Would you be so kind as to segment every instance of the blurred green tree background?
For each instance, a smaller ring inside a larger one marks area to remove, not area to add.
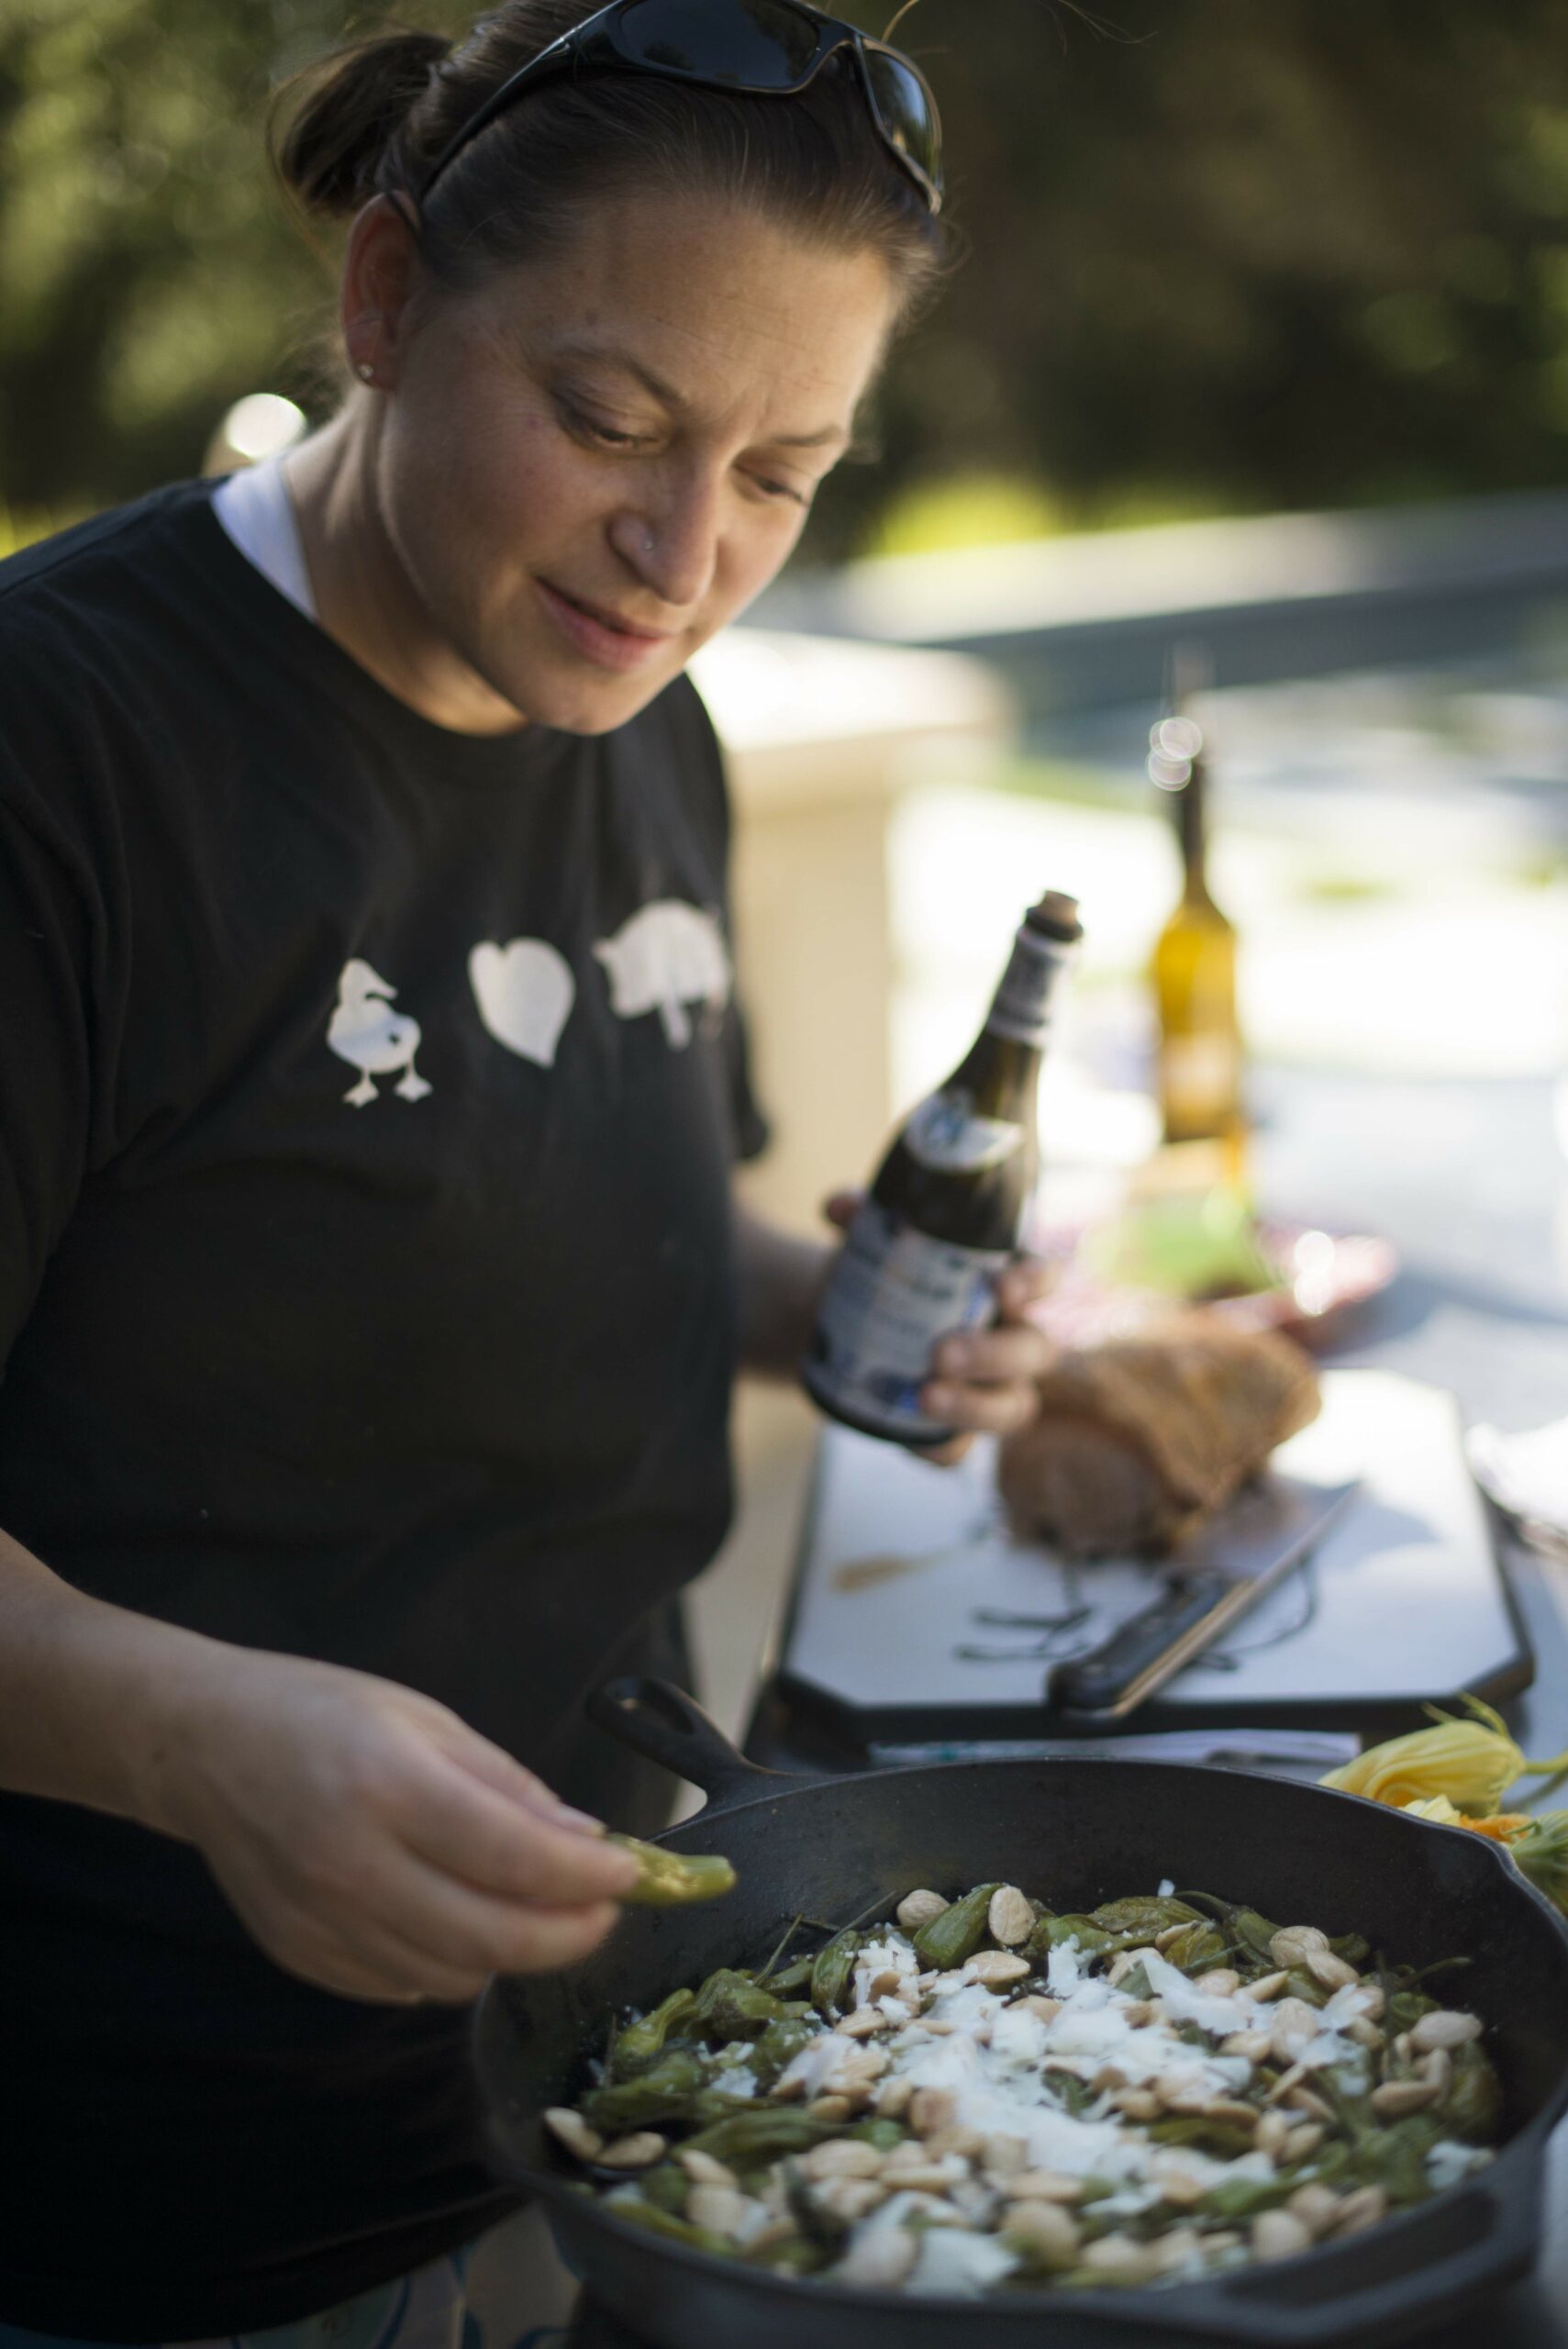
[[[1360,503],[1558,484],[1568,478],[1568,12],[1559,0],[1121,0],[1101,29],[1051,0],[921,0],[898,34],[926,62],[945,107],[956,217],[969,249],[942,301],[898,352],[879,403],[880,466],[848,469],[812,526],[812,552],[1202,513]],[[245,391],[280,389],[319,412],[323,394],[309,351],[328,296],[330,257],[306,250],[270,184],[261,139],[269,87],[352,28],[339,0],[0,0],[0,502],[22,514],[81,512],[197,469],[215,421]],[[450,7],[418,6],[412,20],[451,28]],[[879,31],[894,1],[847,12]]]

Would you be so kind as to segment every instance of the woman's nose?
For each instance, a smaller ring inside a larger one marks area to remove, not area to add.
[[[612,544],[638,578],[665,604],[677,609],[690,609],[701,604],[711,586],[717,560],[721,503],[717,486],[705,483],[684,484],[678,495],[641,504],[639,508],[617,517],[612,527]]]

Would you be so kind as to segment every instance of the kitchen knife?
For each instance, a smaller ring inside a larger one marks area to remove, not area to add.
[[[1306,1560],[1359,1489],[1357,1480],[1331,1486],[1274,1472],[1248,1488],[1174,1553],[1161,1597],[1119,1625],[1096,1649],[1054,1665],[1047,1683],[1048,1709],[1077,1727],[1108,1726],[1120,1721],[1217,1640]]]

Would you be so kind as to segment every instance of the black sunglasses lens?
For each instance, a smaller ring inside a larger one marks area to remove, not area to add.
[[[731,0],[731,5],[716,10],[709,0],[633,0],[616,22],[617,38],[628,54],[660,71],[762,91],[793,89],[808,72],[818,51],[820,35],[814,18],[780,0]]]
[[[867,45],[864,55],[867,83],[882,134],[940,191],[941,180],[940,138],[934,104],[921,78],[907,62],[892,52]]]

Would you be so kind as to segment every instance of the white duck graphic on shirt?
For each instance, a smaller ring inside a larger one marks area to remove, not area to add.
[[[728,1000],[732,974],[722,931],[712,915],[683,901],[664,898],[644,906],[609,940],[594,944],[593,952],[609,973],[612,1009],[621,1019],[634,1019],[658,1008],[669,1046],[679,1051],[690,1042],[694,1030],[685,1006],[701,1000],[715,1020]]]
[[[346,963],[339,977],[338,1003],[328,1027],[327,1042],[337,1057],[361,1070],[360,1080],[343,1097],[348,1104],[361,1108],[379,1097],[373,1077],[404,1070],[395,1092],[406,1101],[418,1101],[432,1092],[431,1085],[417,1074],[414,1063],[423,1031],[416,1019],[390,1010],[387,1000],[397,993],[368,963],[355,957]]]

